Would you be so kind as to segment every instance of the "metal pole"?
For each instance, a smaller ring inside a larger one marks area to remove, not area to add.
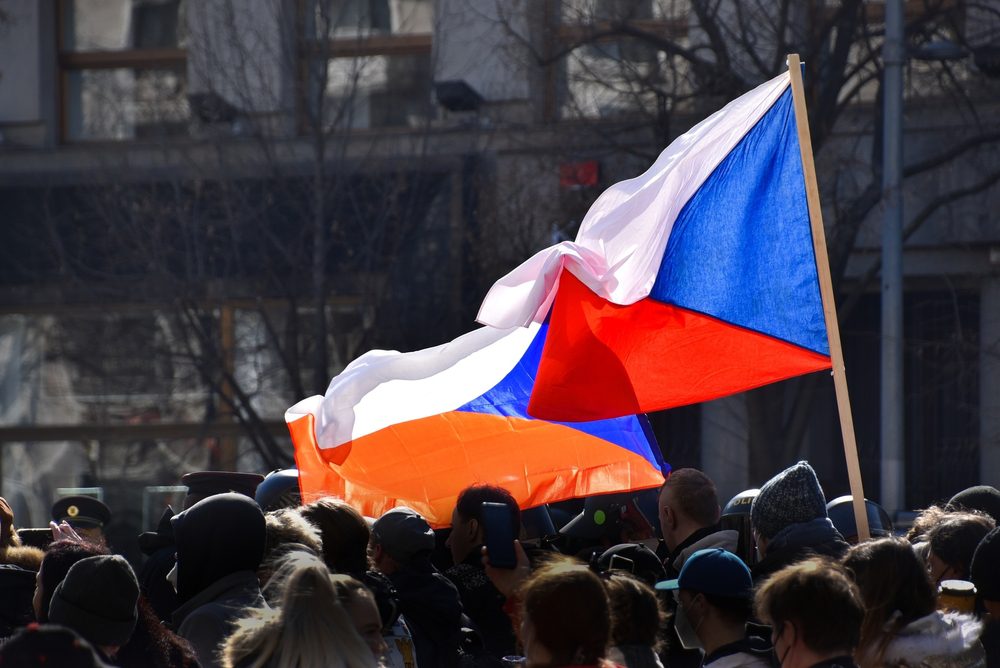
[[[901,189],[903,116],[902,71],[905,58],[903,14],[903,0],[885,0],[886,36],[883,48],[884,74],[883,91],[883,180],[884,214],[882,242],[881,361],[881,503],[891,513],[905,508],[904,414],[903,395],[903,297],[902,236],[903,206]]]

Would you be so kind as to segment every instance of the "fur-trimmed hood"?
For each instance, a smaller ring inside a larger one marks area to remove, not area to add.
[[[985,655],[979,639],[983,628],[983,624],[972,615],[954,612],[935,612],[916,620],[899,631],[884,651],[883,660],[885,665],[970,667],[985,666]]]

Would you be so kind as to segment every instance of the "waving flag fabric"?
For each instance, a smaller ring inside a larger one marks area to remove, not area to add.
[[[411,353],[372,351],[354,361],[332,381],[326,393],[296,404],[286,414],[295,447],[301,490],[307,500],[323,495],[340,496],[367,515],[376,516],[399,504],[419,511],[433,526],[448,526],[458,492],[475,481],[498,484],[510,490],[522,508],[592,494],[649,488],[661,485],[666,468],[644,415],[569,424],[532,419],[526,412],[548,326],[537,322],[526,328],[497,329],[485,326],[442,346]]]
[[[701,402],[831,366],[815,260],[789,77],[787,72],[739,98],[673,142],[643,175],[613,186],[599,197],[582,222],[577,238],[542,251],[494,285],[480,310],[479,321],[497,327],[524,325],[549,317],[549,328],[528,410],[535,417],[556,420],[595,420]]]

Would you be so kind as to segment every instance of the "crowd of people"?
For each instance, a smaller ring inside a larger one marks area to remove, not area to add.
[[[376,518],[367,518],[342,500],[327,497],[302,504],[294,470],[268,475],[201,472],[184,477],[190,491],[179,514],[168,507],[156,529],[139,537],[146,558],[139,572],[107,544],[101,529],[111,512],[94,498],[74,497],[58,501],[48,533],[17,528],[10,506],[0,498],[0,666],[201,668],[452,667],[530,666],[781,668],[907,666],[1000,666],[1000,492],[986,485],[963,490],[948,502],[922,510],[905,534],[894,529],[884,511],[868,501],[871,537],[860,541],[848,497],[828,503],[811,465],[799,461],[758,488],[738,494],[722,509],[712,479],[696,469],[673,470],[660,490],[588,498],[581,506],[560,505],[522,510],[503,486],[472,484],[459,494],[448,531],[436,531],[412,508],[397,507]],[[501,527],[483,510],[506,507]],[[510,547],[512,563],[500,563]]]

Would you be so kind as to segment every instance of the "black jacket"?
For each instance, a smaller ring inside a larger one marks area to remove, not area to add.
[[[499,658],[515,654],[516,640],[510,619],[503,609],[506,599],[494,586],[487,576],[481,562],[480,549],[476,546],[464,561],[449,568],[445,574],[458,590],[465,615],[469,618],[480,634],[487,653]]]
[[[439,666],[449,668],[458,665],[463,613],[459,595],[455,585],[426,561],[410,565],[388,576],[396,590],[399,604],[399,610],[411,632],[419,666]]]
[[[776,572],[787,566],[797,563],[813,556],[827,556],[838,560],[850,547],[828,518],[822,517],[807,522],[793,524],[781,530],[768,542],[765,557],[752,568],[753,583],[759,584]]]

